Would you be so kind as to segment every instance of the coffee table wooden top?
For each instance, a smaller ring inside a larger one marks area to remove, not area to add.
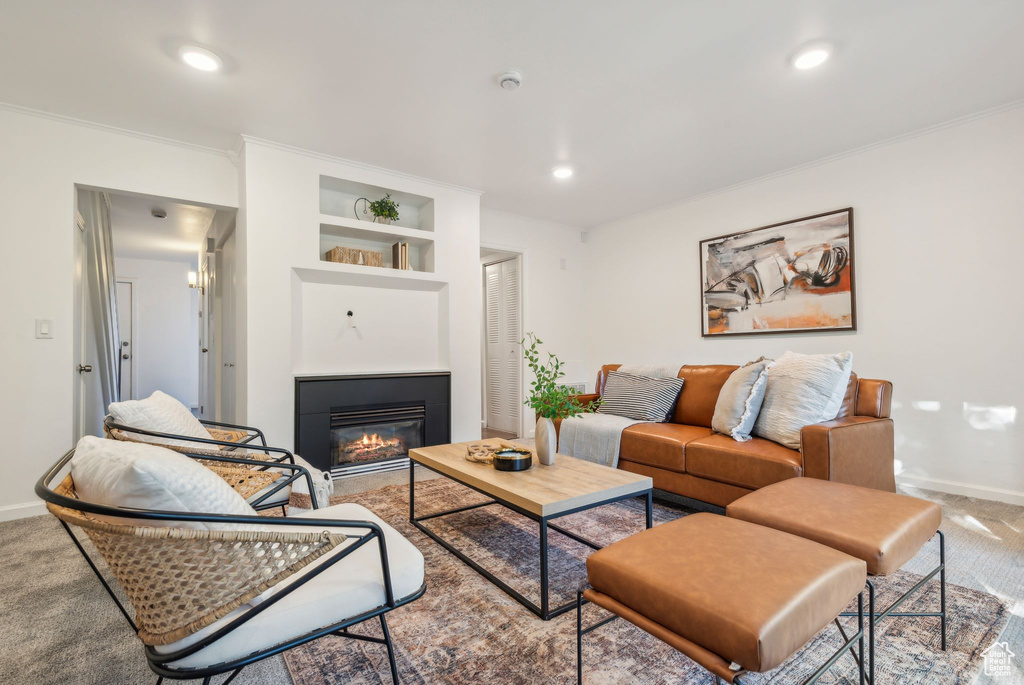
[[[529,470],[517,472],[497,471],[491,464],[471,462],[465,459],[469,442],[412,449],[408,452],[411,460],[435,470],[453,479],[536,515],[545,517],[631,495],[642,495],[653,487],[652,478],[559,454],[553,466],[541,465],[534,454],[534,464]],[[503,441],[496,439],[473,441],[500,448]]]

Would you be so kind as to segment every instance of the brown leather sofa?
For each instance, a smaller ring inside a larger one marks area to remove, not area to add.
[[[723,507],[753,490],[790,478],[804,476],[847,483],[894,492],[894,427],[890,416],[892,389],[890,381],[862,379],[852,374],[839,415],[834,420],[802,428],[802,449],[797,451],[757,436],[744,443],[710,429],[719,391],[737,365],[685,365],[677,376],[685,380],[670,422],[638,424],[623,430],[618,468],[652,477],[655,488]],[[579,395],[580,401],[591,402],[601,396],[608,373],[622,365],[604,365],[598,375],[595,394]]]

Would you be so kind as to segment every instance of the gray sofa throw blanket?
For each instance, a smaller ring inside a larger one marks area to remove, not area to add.
[[[617,468],[622,431],[630,426],[645,422],[608,414],[588,413],[577,417],[566,418],[561,423],[559,432],[558,453]],[[618,371],[642,376],[675,378],[679,375],[680,365],[623,365]]]

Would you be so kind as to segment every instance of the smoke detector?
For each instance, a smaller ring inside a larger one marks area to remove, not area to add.
[[[158,207],[154,207],[151,211],[151,215],[155,218],[162,219],[167,217],[167,212],[163,209]]]
[[[500,86],[507,91],[513,91],[518,89],[522,83],[522,75],[519,71],[513,70],[509,70],[500,75],[498,81]]]

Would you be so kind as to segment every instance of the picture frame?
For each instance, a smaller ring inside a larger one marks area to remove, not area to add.
[[[856,299],[853,207],[848,207],[701,240],[699,244],[700,308],[702,337],[841,331],[856,331]]]

